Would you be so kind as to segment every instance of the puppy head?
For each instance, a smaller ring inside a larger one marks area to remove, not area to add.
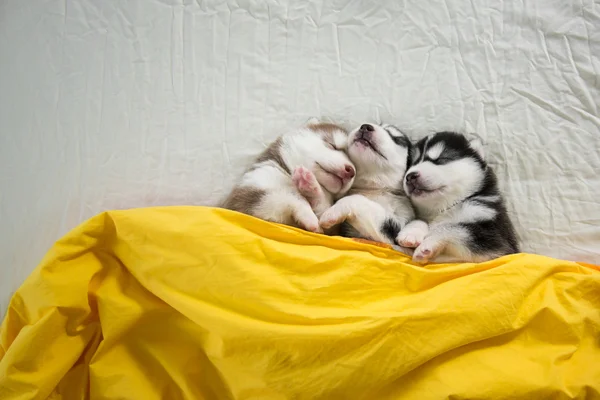
[[[483,146],[481,140],[477,138],[469,139],[463,135],[450,132],[440,132],[421,139],[416,145],[411,157],[411,165],[406,174],[403,183],[405,191],[409,196],[415,205],[438,210],[449,206],[465,198],[479,190],[484,181],[487,166],[484,160]]]
[[[288,153],[295,160],[294,164],[306,166],[313,172],[321,186],[329,192],[338,196],[346,193],[352,186],[356,172],[353,164],[345,153],[348,134],[344,129],[334,124],[325,123],[312,120],[296,135],[291,136],[287,147]]]
[[[370,180],[375,180],[387,186],[396,186],[402,180],[407,168],[407,164],[412,146],[410,140],[397,128],[390,125],[362,124],[348,135],[348,154],[360,173],[359,177],[364,179],[366,174]]]

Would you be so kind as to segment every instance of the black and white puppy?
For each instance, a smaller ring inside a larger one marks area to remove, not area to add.
[[[389,244],[410,241],[416,242],[422,240],[427,230],[427,225],[421,221],[413,221],[415,214],[412,206],[402,187],[402,183],[408,164],[412,143],[403,133],[394,126],[387,125],[363,124],[348,135],[347,151],[350,159],[356,167],[356,176],[353,184],[346,196],[340,199],[330,208],[323,213],[320,219],[321,228],[328,229],[335,225],[345,222],[342,228],[342,236],[358,237]]]
[[[412,157],[412,161],[404,180],[404,187],[417,211],[418,217],[429,223],[429,232],[414,251],[413,260],[420,263],[435,262],[481,262],[519,251],[516,235],[497,184],[496,176],[485,160],[482,142],[478,138],[468,139],[462,134],[450,132],[440,132],[425,137],[416,144]]]

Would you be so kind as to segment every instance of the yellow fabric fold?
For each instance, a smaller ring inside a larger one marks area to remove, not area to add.
[[[398,399],[600,399],[600,271],[598,267],[525,254],[514,255],[479,264],[416,266],[405,256],[393,250],[346,239],[313,234],[224,210],[200,207],[168,207],[106,212],[89,220],[58,241],[12,299],[0,332],[0,399]]]

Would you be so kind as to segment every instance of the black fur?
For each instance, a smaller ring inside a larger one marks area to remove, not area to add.
[[[385,126],[384,127],[385,131],[387,132],[390,137],[397,145],[408,148],[410,150],[412,144],[411,143],[410,139],[399,130],[399,129],[389,125]],[[396,131],[397,132],[392,132],[392,131]]]
[[[477,192],[466,198],[461,202],[472,202],[481,204],[496,211],[494,219],[471,223],[458,223],[459,226],[467,230],[470,235],[470,239],[466,245],[475,254],[481,255],[497,253],[506,255],[520,252],[515,230],[509,216],[502,196],[499,190],[495,174],[478,152],[471,147],[466,137],[460,134],[451,132],[440,132],[420,140],[415,147],[411,164],[415,165],[427,161],[440,165],[464,158],[471,158],[476,161],[485,173],[481,187]],[[431,159],[426,155],[427,150],[439,142],[444,142],[444,150],[436,160]],[[489,199],[494,197],[498,199]]]
[[[413,158],[415,147],[409,138],[400,130],[394,126],[390,125],[383,125],[383,127],[395,144],[408,149],[408,154],[406,166],[407,171],[410,166]],[[402,196],[406,196],[402,188],[402,182],[399,182],[398,186]]]
[[[497,186],[497,179],[491,168],[487,167],[483,186],[478,192],[467,198],[467,200],[479,203],[495,210],[496,214],[493,219],[476,223],[464,223],[460,225],[468,230],[471,238],[470,243],[470,247],[473,252],[477,254],[481,254],[492,251],[498,251],[504,254],[511,254],[519,252],[518,240],[512,223],[509,218],[508,213],[500,192]],[[499,201],[491,201],[485,198],[489,196],[499,196]]]
[[[436,134],[420,140],[415,147],[415,152],[418,152],[418,158],[412,160],[412,165],[422,162],[428,161],[438,165],[442,165],[463,158],[472,158],[480,165],[482,169],[486,169],[487,165],[478,152],[469,146],[469,142],[465,136],[457,133],[445,131]],[[432,147],[439,142],[444,142],[444,150],[440,156],[435,161],[427,157],[426,150]]]
[[[395,240],[399,233],[401,229],[401,225],[395,220],[391,218],[387,218],[382,225],[380,229],[383,234],[393,243],[395,243]]]
[[[396,239],[406,221],[397,220],[393,214],[384,220],[378,231],[388,239],[392,244],[396,243]],[[379,125],[384,129],[395,144],[408,149],[407,163],[406,168],[410,166],[410,155],[413,148],[413,144],[410,140],[404,133],[394,126],[386,124]],[[358,237],[369,240],[374,240],[373,238],[365,236],[351,226],[349,222],[344,222],[341,226],[340,234],[345,237]],[[406,201],[406,193],[403,191],[402,180],[397,183],[397,188],[392,190],[389,188],[381,188],[386,192],[388,196],[392,196],[397,197],[399,202]],[[352,194],[352,189],[349,193]]]

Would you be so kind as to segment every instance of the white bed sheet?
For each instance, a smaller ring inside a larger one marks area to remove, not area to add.
[[[3,313],[11,293],[20,285],[55,240],[82,221],[104,210],[155,205],[214,204],[224,195],[251,159],[279,134],[315,115],[353,124],[381,120],[396,124],[415,138],[436,130],[476,131],[487,140],[489,156],[499,176],[524,250],[561,258],[600,263],[600,120],[598,116],[600,56],[600,5],[590,0],[513,1],[441,0],[403,2],[347,1],[302,1],[82,0],[38,1],[5,0],[0,3],[0,305]]]

